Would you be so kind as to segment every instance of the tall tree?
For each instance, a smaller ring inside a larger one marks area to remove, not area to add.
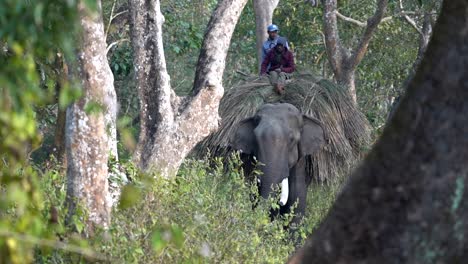
[[[96,226],[107,228],[110,221],[110,205],[108,197],[108,183],[107,179],[108,169],[109,146],[110,142],[107,130],[105,116],[108,101],[108,91],[113,90],[113,76],[108,64],[106,54],[106,45],[101,10],[101,2],[97,1],[96,10],[90,10],[85,1],[81,1],[78,7],[80,24],[82,28],[78,60],[79,67],[78,74],[83,92],[83,97],[70,106],[67,111],[66,130],[66,144],[68,165],[67,174],[67,199],[70,210],[70,215],[74,213],[78,201],[89,214],[86,233],[92,234]]]
[[[356,47],[353,50],[343,46],[338,29],[337,16],[337,0],[323,0],[323,11],[324,31],[326,47],[328,58],[329,61],[337,82],[349,88],[350,94],[356,103],[355,76],[355,72],[357,67],[363,58],[366,52],[372,36],[385,13],[388,4],[388,0],[378,0],[376,10],[373,16],[368,19],[362,36]]]
[[[360,168],[356,170],[322,223],[302,249],[291,259],[291,263],[463,263],[468,256],[466,249],[468,244],[468,193],[465,189],[468,182],[468,104],[468,78],[466,71],[468,64],[468,51],[466,41],[468,34],[468,3],[464,0],[444,1],[441,14],[434,29],[434,33],[424,57],[401,102],[400,106],[379,140]]]
[[[254,12],[255,12],[256,32],[256,46],[257,50],[258,70],[260,72],[261,65],[262,51],[263,42],[267,39],[267,26],[272,23],[273,13],[279,2],[279,0],[253,0]]]
[[[219,102],[224,92],[222,84],[222,76],[225,66],[225,60],[233,31],[243,8],[248,0],[221,0],[214,11],[208,24],[196,68],[196,75],[191,95],[183,98],[177,96],[170,86],[170,78],[167,72],[162,37],[162,25],[165,19],[161,13],[159,0],[129,0],[131,16],[131,35],[134,54],[134,63],[136,71],[136,79],[141,108],[140,112],[141,130],[135,157],[141,168],[158,170],[163,176],[174,175],[185,157],[194,146],[198,142],[218,127],[219,118],[218,113]]]

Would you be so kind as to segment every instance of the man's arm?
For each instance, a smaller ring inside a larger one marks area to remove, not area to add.
[[[261,59],[262,63],[265,58],[267,54],[267,50],[266,45],[267,41],[265,41],[262,46],[262,55]]]
[[[260,75],[266,74],[267,69],[271,59],[270,58],[271,50],[270,53],[267,54],[263,60],[261,67],[261,70]]]
[[[294,57],[292,53],[288,51],[286,58],[286,62],[284,66],[282,67],[282,71],[286,73],[291,73],[295,71],[295,66]]]

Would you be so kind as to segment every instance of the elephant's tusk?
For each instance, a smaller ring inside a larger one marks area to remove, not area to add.
[[[281,191],[280,202],[279,202],[281,206],[287,205],[286,204],[288,199],[289,193],[289,191],[288,178],[285,178],[281,183]]]

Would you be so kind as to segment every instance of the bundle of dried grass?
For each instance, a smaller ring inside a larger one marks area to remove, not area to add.
[[[198,147],[198,155],[209,152],[214,155],[228,157],[232,150],[228,147],[228,143],[234,132],[238,123],[243,119],[253,116],[259,107],[265,103],[286,102],[296,106],[303,113],[321,120],[329,137],[329,144],[321,151],[312,157],[308,157],[308,166],[309,178],[324,182],[334,181],[351,167],[362,154],[363,147],[367,145],[370,139],[370,133],[368,121],[351,100],[347,92],[341,87],[328,80],[317,78],[310,74],[295,75],[286,86],[286,93],[281,96],[277,95],[266,78],[251,77],[239,83],[227,91],[220,104],[220,115],[222,119],[219,130],[206,138]]]

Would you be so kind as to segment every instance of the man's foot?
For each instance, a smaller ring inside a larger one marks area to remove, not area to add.
[[[275,92],[280,95],[283,95],[285,91],[285,87],[284,84],[276,84],[274,87]]]

